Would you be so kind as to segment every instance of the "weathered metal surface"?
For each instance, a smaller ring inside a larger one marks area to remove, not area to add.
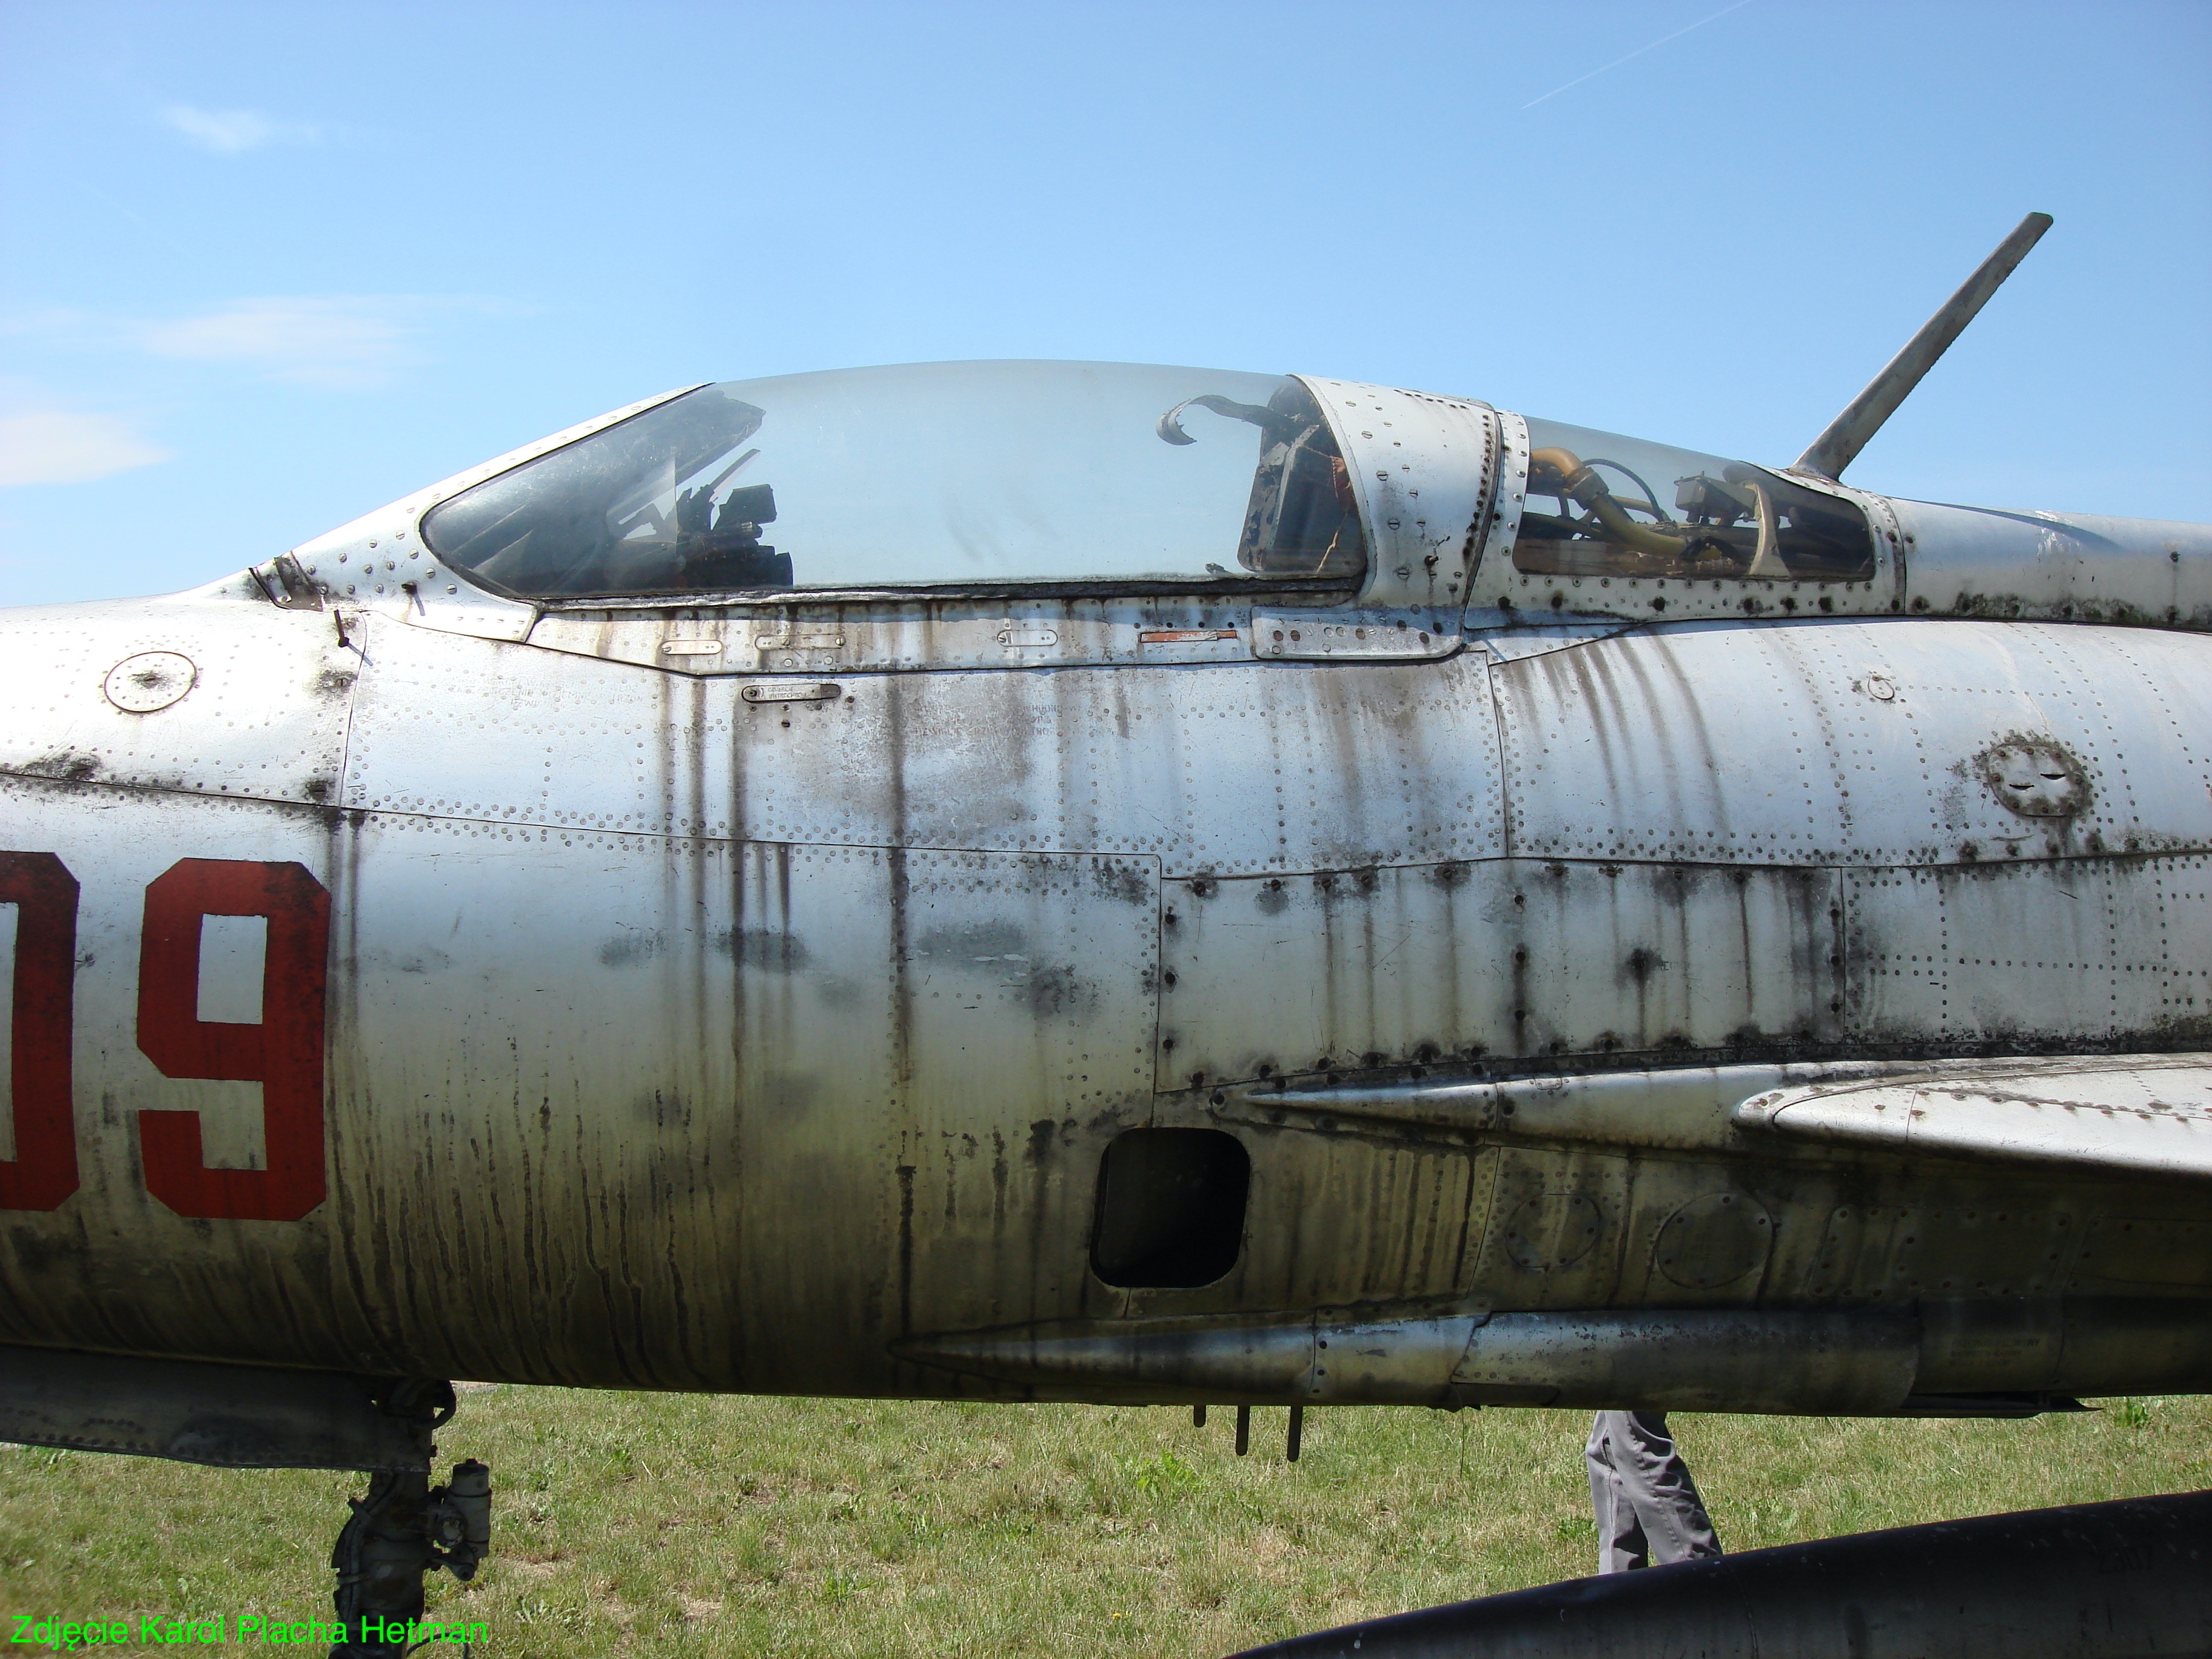
[[[1255,608],[1249,626],[1253,656],[1262,660],[1381,661],[1439,659],[1456,653],[1464,646],[1455,626],[1443,625],[1415,613],[1331,611],[1279,611]]]
[[[429,1419],[385,1410],[372,1383],[337,1372],[215,1364],[0,1346],[0,1440],[83,1450],[152,1456],[224,1468],[297,1468],[394,1472],[423,1469],[432,1453]]]
[[[1225,663],[1194,676],[1184,668],[848,675],[843,700],[792,711],[744,708],[726,680],[693,682],[523,650],[462,647],[422,631],[394,629],[379,641],[375,670],[356,708],[345,805],[373,811],[751,842],[1017,851],[1061,848],[1158,856],[1172,871],[1236,872],[1340,867],[1405,851],[1443,859],[1478,856],[1498,844],[1495,739],[1480,664],[1358,665],[1352,686],[1334,668]],[[1362,757],[1391,755],[1390,771],[1371,778]],[[470,741],[489,728],[509,739],[494,747]],[[471,745],[465,769],[451,763],[454,743]]]
[[[1893,1313],[1867,1311],[1646,1310],[1577,1314],[1500,1313],[1479,1327],[1450,1378],[1455,1393],[1468,1403],[1711,1410],[1804,1413],[1885,1413],[1902,1408],[1913,1387],[1918,1334],[1916,1322]]]
[[[1358,603],[1378,609],[1445,608],[1456,613],[1468,599],[1468,579],[1493,495],[1498,434],[1496,413],[1475,400],[1301,375],[1331,420],[1370,541],[1369,568]]]
[[[2009,1067],[1997,1076],[1960,1067],[1937,1081],[1836,1081],[1771,1091],[1747,1097],[1732,1115],[1740,1126],[1824,1143],[1875,1146],[1898,1152],[2203,1180],[2212,1177],[2212,1057],[2202,1054],[2138,1059],[2122,1067],[2106,1060],[2077,1060],[2039,1067]]]
[[[1891,504],[1905,535],[1907,603],[1912,613],[2000,619],[2105,622],[2154,628],[2212,628],[2212,535],[2205,526],[2042,512],[2021,513],[1899,500]]]
[[[1719,1051],[1754,1046],[1808,1052],[1842,1042],[1839,915],[1840,881],[1819,870],[1492,859],[1332,870],[1288,877],[1200,878],[1169,885],[1177,924],[1163,933],[1163,961],[1177,979],[1163,1007],[1163,1087],[1341,1067],[1584,1054]]]
[[[2074,1186],[1745,1149],[1724,1111],[1796,1055],[1929,1051],[1959,1037],[1946,994],[1991,939],[2029,938],[2099,977],[2093,1044],[2187,1031],[2202,859],[2029,844],[2007,867],[1899,862],[1943,857],[1942,805],[1844,818],[1887,751],[1852,736],[1933,695],[1910,656],[1881,658],[1893,696],[1854,690],[1847,670],[1799,681],[1798,709],[1675,758],[1685,775],[1719,773],[1674,812],[1634,772],[1600,796],[1562,797],[1606,743],[1656,769],[1678,732],[1722,724],[1737,700],[1675,690],[1680,705],[1607,700],[1605,669],[1561,674],[1562,658],[1703,648],[1706,635],[1598,640],[1507,667],[1471,661],[851,676],[852,699],[750,708],[731,681],[686,680],[417,629],[382,628],[352,709],[347,811],[215,809],[118,790],[91,839],[68,787],[19,778],[9,825],[104,876],[86,915],[80,1030],[125,1034],[119,1049],[94,1048],[88,1085],[140,1103],[202,1102],[210,1158],[256,1157],[253,1085],[161,1079],[127,1039],[136,903],[143,885],[185,850],[200,856],[290,856],[331,888],[342,943],[333,961],[332,1197],[313,1241],[228,1232],[166,1214],[136,1178],[128,1135],[84,1134],[87,1191],[71,1216],[10,1221],[17,1334],[136,1342],[236,1358],[663,1385],[880,1389],[933,1384],[884,1347],[902,1334],[1054,1319],[1485,1297],[1500,1307],[1594,1307],[1702,1298],[1729,1306],[1909,1289],[1945,1249],[1966,1249],[1968,1211],[2063,1218],[2100,1284],[2175,1295],[2195,1270],[2158,1267],[2197,1218]],[[1133,1122],[1231,1119],[1255,1160],[1247,1243],[1222,1281],[1195,1290],[1109,1290],[1085,1267],[1093,1171],[1107,1139]],[[1210,1103],[1221,1082],[1533,1062],[1600,1075],[1515,1086],[1524,1116],[1444,1123],[1437,1146],[1345,1130],[1327,1109],[1265,1121],[1268,1086],[1240,1092],[1249,1122]],[[2191,803],[2086,720],[2052,739],[2080,757],[2113,837],[2190,843]],[[1829,835],[1807,825],[1733,843],[1714,830],[1771,821],[1784,744],[1838,730],[1823,760]],[[2028,901],[1957,926],[1980,950],[1944,950],[1926,895],[1960,906],[2041,872],[2048,905],[2082,905],[2092,933],[2054,933]],[[1729,1098],[1713,1073],[1633,1067],[1641,1082],[1603,1079],[1638,1054],[1766,1050],[1768,1071]],[[1779,1219],[1757,1270],[1725,1276],[1703,1217],[1757,1212]],[[2112,653],[2111,635],[2047,629],[2104,653],[2087,678],[2108,712],[2139,661]],[[307,656],[272,675],[342,651],[326,617],[253,611],[301,629]],[[1985,823],[2019,823],[1976,773],[1943,785]],[[2053,1294],[2074,1268],[1982,1279],[1990,1295]],[[1835,1219],[1865,1209],[1959,1218],[1871,1231]],[[1969,761],[2014,714],[1964,720],[1951,747]],[[796,1309],[827,1310],[851,1346],[795,1334]],[[2051,973],[2060,1020],[2081,1013],[2078,966]],[[1803,627],[1734,635],[1735,668]],[[1537,1248],[1578,1224],[1597,1229],[1582,1254]],[[1990,975],[1991,995],[2033,993],[2033,972]],[[169,1296],[152,1308],[132,1288],[155,1261]],[[2190,678],[2183,657],[2161,668],[2166,709]],[[1876,927],[1936,933],[1875,951]],[[1604,1087],[1615,1103],[1596,1112],[1560,1103]]]
[[[921,1338],[899,1344],[902,1357],[934,1369],[1002,1381],[1041,1398],[1101,1399],[1133,1403],[1387,1403],[1446,1406],[1454,1404],[1451,1374],[1484,1317],[1479,1311],[1390,1322],[1356,1322],[1338,1313],[1273,1322],[1195,1319],[1040,1325]]]
[[[336,798],[352,690],[363,662],[359,650],[341,643],[328,616],[220,599],[199,600],[131,600],[15,611],[7,617],[8,651],[0,664],[0,685],[13,718],[0,726],[0,771],[16,778],[174,794],[317,804]],[[170,671],[152,708],[126,708],[108,694],[116,671],[149,657],[188,661],[192,672]]]
[[[1914,1659],[1936,1652],[1960,1659],[2123,1659],[2212,1652],[2212,1555],[2204,1540],[2212,1523],[2212,1492],[2028,1511],[1863,1534],[1574,1581],[1382,1619],[1248,1650],[1237,1659],[1459,1659],[1475,1653],[1506,1659],[1744,1659],[1784,1652],[1802,1659]]]
[[[1696,627],[1628,634],[1496,669],[1514,853],[1534,856],[1759,865],[1956,866],[2105,854],[2198,853],[2212,843],[2212,773],[2196,720],[2204,712],[2203,649],[2192,639],[2167,634],[2069,627],[1801,623],[1753,629]],[[2091,799],[2064,821],[2025,823],[1998,799],[1980,773],[1990,749],[2021,738],[2051,743],[2086,768]]]
[[[984,1331],[1201,1320],[1222,1329],[1469,1319],[1489,1309],[1488,1341],[1562,1315],[1611,1334],[1511,1349],[1521,1389],[1660,1400],[1601,1357],[1642,1352],[1646,1381],[1686,1364],[1639,1320],[1917,1315],[1918,1394],[2212,1386],[2212,1361],[2186,1336],[2212,1284],[2212,1212],[2192,1189],[2083,1160],[2042,1166],[1746,1129],[1730,1114],[1747,1097],[1884,1077],[1948,1087],[1947,1055],[2201,1052],[2212,1009],[2212,677],[2205,641],[2171,629],[1815,614],[1658,624],[1431,607],[1311,609],[1334,634],[1270,659],[1282,595],[1054,593],[532,606],[430,576],[415,520],[483,468],[299,550],[319,611],[245,576],[173,599],[18,615],[0,658],[0,850],[52,857],[76,884],[74,1007],[61,1040],[76,1164],[22,1183],[54,1203],[0,1212],[0,1340],[365,1371],[673,1388],[1023,1395],[1040,1380],[921,1364],[918,1347]],[[242,966],[234,933],[276,921],[240,900],[155,927],[151,892],[182,860],[250,866],[328,896],[319,1189],[295,1220],[192,1212],[192,1192],[267,1188],[303,1143],[283,1084],[234,1059],[306,981]],[[1106,1282],[1091,1260],[1107,1147],[1146,1126],[1231,1135],[1250,1163],[1230,1268],[1207,1283]],[[1456,498],[1438,465],[1489,413],[1445,399],[1419,487],[1485,559],[1511,546],[1528,435],[1504,416],[1493,483]],[[1778,1354],[1709,1377],[1700,1401],[1849,1401]],[[119,664],[155,652],[192,663],[185,696],[132,714],[104,690]],[[19,1083],[8,1162],[44,1159],[54,1109]],[[1332,1399],[1407,1397],[1382,1364],[1334,1377]],[[174,1144],[190,1122],[204,1157],[177,1185]],[[191,963],[197,1002],[147,974]]]
[[[2212,1363],[2207,1302],[2109,1295],[2070,1298],[1954,1295],[1961,1262],[1942,1263],[1953,1274],[1939,1296],[1857,1298],[1857,1306],[1620,1307],[1567,1311],[1411,1304],[1321,1309],[1304,1316],[1220,1314],[1061,1321],[934,1334],[901,1340],[896,1352],[921,1367],[1008,1384],[1028,1398],[1164,1403],[1488,1405],[1862,1415],[2023,1415],[2077,1393],[2106,1393],[2121,1376],[2157,1389],[2187,1389]],[[1583,1207],[1571,1201],[1509,1212],[1501,1228],[1511,1248],[1547,1253],[1582,1235]],[[1755,1273],[1761,1264],[1757,1242],[1729,1264]],[[1941,1218],[1916,1210],[1905,1218],[1910,1230]],[[1703,1260],[1719,1260],[1708,1236]]]
[[[1571,1314],[1467,1312],[1367,1321],[1326,1312],[1299,1322],[1166,1320],[981,1331],[902,1342],[901,1354],[927,1365],[1017,1383],[1044,1398],[1109,1399],[1133,1403],[1362,1404],[1590,1406],[1710,1410],[1717,1401],[1739,1412],[1888,1413],[1902,1409],[1913,1389],[1919,1333],[1917,1321],[1900,1312],[1647,1310]]]

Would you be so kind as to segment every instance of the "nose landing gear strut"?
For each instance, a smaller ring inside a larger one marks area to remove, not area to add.
[[[353,1512],[340,1534],[330,1561],[337,1580],[333,1598],[342,1636],[331,1659],[395,1659],[434,1633],[423,1628],[426,1573],[443,1568],[464,1583],[471,1579],[489,1547],[490,1483],[488,1466],[471,1458],[454,1466],[448,1485],[430,1488],[428,1449],[421,1467],[374,1473],[367,1495],[349,1500]],[[398,1384],[381,1404],[385,1413],[410,1423],[427,1449],[429,1435],[452,1419],[455,1396],[448,1382],[411,1382]]]

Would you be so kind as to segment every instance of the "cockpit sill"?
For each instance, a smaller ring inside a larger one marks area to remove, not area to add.
[[[788,596],[771,604],[757,595],[734,595],[725,604],[652,607],[572,602],[545,608],[527,636],[532,646],[692,675],[849,672],[1280,660],[1403,661],[1438,659],[1463,648],[1457,617],[1448,612],[1373,610],[1346,605],[1346,593],[1276,589],[1254,593],[1248,584],[1233,597],[1223,592],[1077,592],[1048,599],[1031,591],[899,591]]]

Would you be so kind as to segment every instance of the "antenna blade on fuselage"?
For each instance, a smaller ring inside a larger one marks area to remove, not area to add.
[[[1790,471],[1832,479],[1838,477],[2054,222],[2049,214],[2030,213],[1919,331],[1802,455]]]

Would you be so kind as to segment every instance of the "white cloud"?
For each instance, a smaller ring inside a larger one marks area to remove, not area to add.
[[[0,416],[0,486],[86,482],[170,459],[171,453],[149,443],[128,422],[112,416],[46,410]]]
[[[161,118],[187,141],[216,155],[235,155],[270,143],[312,144],[321,142],[323,130],[313,125],[282,122],[253,110],[210,110],[175,103],[160,110]]]
[[[416,331],[406,313],[421,309],[420,302],[393,299],[335,296],[248,299],[207,315],[136,325],[137,342],[155,355],[187,360],[244,364],[260,368],[272,378],[328,389],[366,389],[387,384],[398,370],[424,361],[411,342]]]
[[[58,308],[0,314],[0,336],[30,340],[46,350],[73,354],[122,349],[173,360],[242,368],[263,379],[339,392],[380,389],[434,359],[424,348],[427,337],[460,317],[493,318],[530,314],[533,307],[478,296],[409,295],[337,295],[242,297],[199,314],[154,319]],[[24,386],[12,391],[0,375],[0,408],[45,408],[52,397]]]

